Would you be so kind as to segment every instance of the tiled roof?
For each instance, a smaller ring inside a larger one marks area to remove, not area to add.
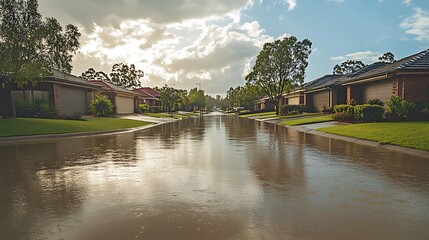
[[[309,82],[303,85],[306,90],[311,90],[318,89],[324,87],[329,86],[336,83],[340,79],[342,79],[346,77],[342,75],[326,75],[322,77]]]
[[[153,89],[149,87],[141,87],[143,88],[134,89],[133,92],[135,92],[139,94],[144,97],[149,97],[158,98],[160,97],[160,93]]]
[[[348,75],[350,78],[358,76],[368,72],[374,70],[387,64],[389,63],[381,62],[375,62],[375,63],[368,65],[362,68],[355,72]]]
[[[400,70],[424,70],[428,71],[429,69],[429,49],[425,50],[426,51],[421,52],[414,57],[410,60],[400,65],[397,69]]]
[[[65,81],[79,85],[83,85],[91,87],[95,87],[99,86],[83,78],[79,77],[69,74],[67,74],[55,69],[52,69],[51,72],[52,72],[52,76],[48,78],[50,78],[58,80],[58,82],[65,82]]]
[[[351,82],[357,80],[368,78],[379,75],[386,74],[398,71],[417,70],[429,71],[429,49],[419,53],[409,56],[399,60],[392,63],[386,63],[356,76],[352,76],[345,82]]]
[[[104,81],[98,80],[94,80],[90,81],[92,82],[100,86],[101,86],[102,89],[106,91],[114,91],[126,93],[135,95],[137,93],[134,93],[134,92],[121,87],[115,85]]]

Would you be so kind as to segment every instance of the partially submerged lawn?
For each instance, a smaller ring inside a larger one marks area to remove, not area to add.
[[[147,125],[152,123],[127,119],[111,118],[91,118],[85,121],[71,120],[42,119],[28,118],[17,118],[15,119],[0,119],[0,137],[33,135],[54,134],[84,132],[124,129],[138,127]]]
[[[331,115],[322,115],[324,116],[310,117],[305,117],[297,119],[283,121],[282,124],[292,126],[307,124],[318,123],[324,122],[333,121],[333,120]]]
[[[250,117],[266,116],[276,116],[276,112],[272,111],[272,112],[255,113],[249,114],[245,114],[238,116],[241,117],[245,118]]]
[[[367,123],[348,125],[344,125],[329,127],[318,129],[319,131],[329,133],[345,136],[363,139],[370,140],[382,143],[391,144],[406,147],[429,151],[429,122],[396,122],[392,123]]]

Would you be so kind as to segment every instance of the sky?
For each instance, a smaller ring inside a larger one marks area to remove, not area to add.
[[[141,80],[142,85],[151,87],[167,85],[187,90],[200,86],[207,94],[224,96],[229,88],[245,85],[245,75],[251,71],[255,60],[264,43],[292,35],[301,40],[308,38],[312,43],[312,51],[306,71],[305,82],[310,81],[327,74],[331,74],[334,65],[347,60],[360,60],[367,64],[374,63],[384,52],[392,52],[399,59],[429,48],[429,0],[233,0],[43,0],[39,0],[39,9],[44,17],[55,17],[62,25],[71,24],[78,26],[82,35],[80,41],[81,47],[73,60],[73,74],[78,75],[90,68],[110,73],[112,65],[116,63],[134,64],[137,68],[144,71],[145,75]]]

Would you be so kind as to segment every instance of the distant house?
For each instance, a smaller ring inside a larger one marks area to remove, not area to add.
[[[366,103],[371,99],[379,99],[385,103],[391,96],[399,96],[407,101],[429,103],[429,49],[426,50],[391,63],[381,63],[375,68],[358,75],[352,76],[346,81],[342,85],[347,88],[347,100],[353,99],[357,101],[359,104]]]
[[[126,89],[100,80],[93,80],[89,82],[91,82],[98,85],[100,88],[96,92],[97,94],[101,94],[106,96],[111,102],[115,108],[115,114],[131,114],[135,112],[136,106],[136,102],[137,94],[132,91]]]
[[[161,97],[159,92],[149,87],[144,87],[140,88],[132,90],[133,92],[137,94],[138,104],[146,104],[149,106],[161,106],[160,100],[160,96]]]
[[[340,85],[347,77],[340,75],[326,75],[307,83],[304,85],[305,91],[305,104],[309,111],[316,112],[321,112],[325,108],[331,108],[335,105],[339,104],[346,103],[346,89]]]
[[[61,115],[68,115],[76,113],[86,114],[89,110],[89,104],[92,99],[92,92],[98,89],[98,85],[79,77],[70,74],[66,74],[56,70],[51,70],[53,76],[46,77],[38,83],[36,87],[28,86],[23,89],[11,88],[11,96],[14,102],[22,100],[31,102],[37,99],[45,99],[53,103],[57,111]]]

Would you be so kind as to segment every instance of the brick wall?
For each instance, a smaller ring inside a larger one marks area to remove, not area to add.
[[[57,112],[60,113],[61,111],[61,103],[60,88],[59,84],[55,84],[54,82],[53,87],[53,95],[54,105]]]
[[[417,102],[429,103],[429,75],[405,75],[400,77],[403,82],[403,98],[408,101]]]

